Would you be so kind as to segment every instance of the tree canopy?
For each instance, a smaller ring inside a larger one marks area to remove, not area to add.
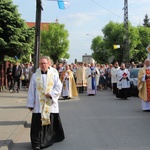
[[[69,54],[67,52],[69,48],[69,43],[68,36],[69,36],[68,32],[65,28],[65,25],[63,24],[55,23],[51,23],[48,28],[48,30],[45,30],[47,29],[41,31],[41,54],[44,55],[50,56],[51,58],[54,62],[55,63],[59,61],[61,57],[62,58],[69,58]]]
[[[144,20],[143,26],[148,27],[150,27],[150,24],[148,14],[146,14],[144,19],[143,22]]]
[[[33,50],[33,46],[34,30],[33,28],[28,28],[28,27],[23,19],[21,19],[21,17],[19,13],[18,14],[17,6],[13,5],[12,0],[4,0],[0,1],[0,48],[0,53],[3,55],[0,55],[0,60],[3,61],[5,56],[14,58],[16,56],[23,61],[29,61],[29,57]]]
[[[125,38],[126,32],[123,23],[116,23],[112,21],[111,21],[102,29],[104,36],[103,38],[98,36],[97,37],[93,39],[91,46],[92,51],[93,51],[92,55],[95,60],[100,63],[101,61],[106,62],[108,62],[109,58],[113,56],[115,61],[123,62],[124,54],[126,53],[124,47],[125,49]],[[129,30],[128,28],[129,36],[129,49],[130,61],[136,61],[134,62],[143,61],[146,57],[147,59],[147,54],[146,47],[149,45],[150,41],[150,28],[144,26],[140,26],[136,27],[132,26],[130,22],[129,23]],[[114,51],[113,45],[120,45],[120,48],[115,50]],[[104,52],[106,53],[101,53]]]
[[[101,36],[96,36],[98,37],[95,37],[92,41],[91,49],[93,50],[92,57],[100,63],[104,63],[107,62],[108,57],[109,55],[107,50],[105,49],[103,39]],[[106,55],[105,56],[105,57],[102,56]]]

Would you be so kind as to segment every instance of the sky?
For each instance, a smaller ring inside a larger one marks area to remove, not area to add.
[[[124,0],[70,0],[70,4],[68,8],[64,10],[59,9],[56,1],[48,0],[42,0],[43,11],[42,12],[41,22],[53,23],[57,18],[60,24],[65,24],[65,29],[67,29],[69,33],[69,41],[70,43],[68,53],[70,54],[70,58],[68,59],[68,63],[72,63],[76,58],[78,61],[82,61],[82,55],[91,55],[92,51],[90,48],[91,46],[92,39],[97,36],[103,36],[102,29],[111,21],[115,22],[122,23],[124,19]],[[128,0],[128,17],[130,22],[134,26],[142,25],[144,17],[147,13],[150,18],[150,10],[149,8],[150,4],[150,0]],[[35,22],[36,8],[36,0],[13,0],[13,4],[18,6],[18,11],[21,15],[21,18],[28,22]]]

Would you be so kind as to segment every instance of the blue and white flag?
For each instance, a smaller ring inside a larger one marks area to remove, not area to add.
[[[70,4],[69,0],[57,0],[59,9],[62,9],[63,10],[69,7]]]

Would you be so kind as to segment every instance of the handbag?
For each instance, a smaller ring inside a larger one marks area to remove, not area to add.
[[[25,76],[23,75],[21,75],[21,80],[25,80]]]

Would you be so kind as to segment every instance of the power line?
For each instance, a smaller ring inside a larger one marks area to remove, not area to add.
[[[141,0],[138,0],[128,6],[129,7],[135,4]]]
[[[99,3],[94,0],[90,0],[105,10],[111,13],[120,18],[123,18],[121,17],[112,11],[111,11],[103,6]]]

